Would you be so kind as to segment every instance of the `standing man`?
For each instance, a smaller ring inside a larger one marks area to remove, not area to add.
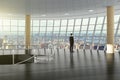
[[[69,38],[70,46],[70,52],[73,52],[74,40],[73,34],[71,33]]]

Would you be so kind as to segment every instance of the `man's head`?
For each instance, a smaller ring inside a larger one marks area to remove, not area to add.
[[[69,35],[74,35],[72,33]]]

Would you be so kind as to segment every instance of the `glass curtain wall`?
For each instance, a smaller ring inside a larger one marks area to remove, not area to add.
[[[74,35],[75,44],[74,45],[74,49],[86,49],[105,50],[106,48],[106,33],[107,27],[106,20],[106,16],[102,16],[104,17],[91,17],[87,18],[63,19],[45,19],[35,18],[31,18],[31,42],[32,48],[52,48],[57,49],[55,48],[62,49],[69,49],[69,39],[70,33],[73,33]],[[11,50],[15,49],[19,52],[17,53],[21,53],[20,50],[25,48],[25,17],[20,18],[12,17],[0,17],[0,53],[3,54],[11,54]],[[115,48],[118,49],[120,48],[120,15],[115,15],[114,20],[115,21],[114,26],[115,44]],[[6,51],[8,52],[5,52]]]
[[[24,36],[25,32],[25,21],[23,17],[22,19],[20,18],[6,17],[0,17],[0,54],[4,54],[3,55],[7,54],[11,54],[12,52],[10,51],[15,50],[17,50],[19,52],[20,49],[24,49],[25,41],[25,34]]]
[[[74,49],[86,49],[105,50],[106,48],[106,33],[107,27],[106,20],[106,16],[102,16],[104,17],[96,17],[90,18],[92,17],[86,18],[76,19],[78,18],[72,19],[39,19],[40,18],[32,19],[31,22],[31,33],[32,39],[31,44],[36,46],[36,44],[38,48],[52,48],[57,49],[55,48],[64,49],[69,49],[69,39],[70,33],[73,33],[74,35],[75,44],[74,45]],[[114,27],[115,41],[115,48],[119,48],[120,36],[120,30],[119,26],[120,22],[120,18],[119,20],[120,15],[115,15],[115,23]]]

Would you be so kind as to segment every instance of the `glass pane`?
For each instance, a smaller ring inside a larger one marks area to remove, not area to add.
[[[32,25],[35,26],[39,26],[39,20],[33,20],[32,24],[33,23]]]
[[[17,26],[17,20],[11,20],[11,25]]]
[[[61,25],[67,25],[67,20],[62,20],[61,23]]]
[[[96,30],[101,30],[102,26],[103,25],[96,25]]]
[[[66,31],[66,27],[61,27],[61,31]]]
[[[33,32],[36,31],[38,32],[39,31],[39,27],[33,27]]]
[[[74,25],[74,20],[73,19],[68,21],[68,25]]]
[[[40,22],[40,26],[46,26],[46,20],[41,20]]]
[[[10,25],[10,20],[3,20],[3,25]]]
[[[87,27],[89,26],[82,26],[82,30],[87,30]]]
[[[107,22],[107,17],[105,17],[105,21],[104,24],[108,23]]]
[[[45,34],[45,32],[40,32],[39,36],[40,35],[42,38]]]
[[[104,31],[102,31],[102,36],[106,36],[106,30]]]
[[[3,31],[10,31],[10,26],[4,26],[3,29]]]
[[[81,36],[86,36],[86,31],[81,31]]]
[[[118,35],[120,35],[120,30],[118,30]]]
[[[52,33],[53,27],[47,27],[47,31],[51,31]]]
[[[40,27],[40,33],[42,31],[46,31],[46,27],[44,26],[45,27]]]
[[[60,31],[60,36],[65,36],[66,32],[67,31],[62,31],[61,33]]]
[[[120,15],[115,15],[114,18],[114,22],[117,23],[119,19]]]
[[[73,31],[73,27],[68,27],[68,30],[66,30],[72,32]]]
[[[2,24],[2,19],[0,19],[0,27]]]
[[[52,34],[51,30],[49,33],[49,30],[46,34],[47,38],[50,39],[51,39]]]
[[[59,32],[55,32],[53,33],[54,37],[57,37],[59,34]]]
[[[90,24],[95,24],[96,18],[90,18]]]
[[[12,28],[11,26],[11,31],[17,31],[17,29],[18,31],[17,26],[13,26]]]
[[[74,31],[75,33],[76,31],[79,32],[80,30],[80,26],[75,26]]]
[[[25,31],[25,27],[18,27],[19,29],[19,31]]]
[[[74,36],[78,36],[75,38],[78,38],[79,34],[80,33],[75,31],[74,34]]]
[[[95,25],[94,27],[94,25],[89,25],[89,30],[94,30]]]
[[[100,36],[100,32],[102,31],[95,31],[95,36]]]
[[[1,25],[0,27],[0,31],[3,31],[3,27]]]
[[[47,25],[48,26],[53,26],[53,20],[48,20]]]
[[[97,24],[103,24],[103,18],[105,17],[98,17]]]
[[[58,31],[59,33],[59,27],[54,27],[54,31]],[[62,29],[62,28],[61,27],[61,29]]]
[[[93,35],[93,31],[91,30],[92,31],[88,31],[88,36],[92,36]]]
[[[83,19],[83,21],[82,25],[88,25],[88,19]]]
[[[20,31],[18,32],[19,36],[23,37],[25,36],[25,32]],[[20,38],[21,37],[19,37],[19,38]]]
[[[81,19],[76,19],[75,25],[81,25]]]
[[[21,26],[25,26],[25,20],[17,20],[19,21],[18,25]]]
[[[117,28],[117,24],[114,24],[114,30],[118,29]]]
[[[54,22],[54,26],[60,26],[60,20],[55,20]]]
[[[104,23],[103,30],[107,30],[107,25],[105,24]]]

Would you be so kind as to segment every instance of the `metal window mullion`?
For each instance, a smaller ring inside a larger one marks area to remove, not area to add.
[[[82,26],[83,20],[83,18],[81,18],[80,28],[79,33],[79,37],[78,35],[79,41],[80,43],[80,38]],[[81,46],[80,44],[79,46]]]
[[[99,47],[102,35],[104,25],[105,19],[105,15],[104,17],[101,30],[100,32],[99,41],[97,46],[97,50],[99,50]]]
[[[18,35],[18,42],[20,40],[19,37],[20,32],[19,29],[20,25],[19,27],[19,21],[20,19],[17,20],[17,24],[18,28],[17,26],[18,31],[17,29],[18,33],[17,31]],[[19,53],[19,49],[17,49],[18,54]],[[18,47],[20,45],[19,43]],[[25,34],[25,33],[24,32],[24,34]],[[26,38],[25,37],[25,39],[26,39]],[[25,46],[25,45],[24,44],[24,46]]]
[[[0,32],[3,32],[3,17],[1,17],[2,21],[1,28],[2,26],[2,31]]]
[[[60,38],[61,26],[61,19],[60,21],[60,25],[59,30],[58,39],[58,43],[61,41],[59,40]]]
[[[107,46],[105,44],[104,49],[105,52],[107,47]],[[105,39],[105,38],[104,37],[104,39]]]
[[[94,37],[96,29],[97,21],[98,21],[98,17],[96,17],[96,19],[93,32],[92,37],[91,48],[92,50],[92,45],[94,41]]]
[[[39,41],[38,39],[39,43],[37,46],[37,48],[39,48],[40,40],[40,36],[41,38],[40,33],[40,26],[41,22],[40,24],[40,19],[38,19],[39,21],[39,29],[38,34],[39,32],[39,39],[38,37]]]
[[[87,37],[88,37],[88,31],[89,27],[90,19],[89,17],[88,22],[87,29],[86,33],[84,46],[83,49],[85,49]]]
[[[73,35],[75,35],[74,33],[75,27],[75,25],[76,19],[74,19],[73,31]],[[74,37],[75,37],[76,36],[74,36]],[[73,48],[74,50],[74,47]]]
[[[11,34],[11,16],[10,18],[10,36]],[[12,48],[10,51],[10,54],[12,54]],[[11,37],[12,39],[14,38],[12,37]],[[12,44],[12,46],[13,46],[13,45]],[[15,46],[15,45],[14,44],[14,46]]]
[[[53,33],[55,25],[55,20],[53,20],[53,26],[52,30],[51,41],[53,40]]]
[[[17,27],[16,25],[17,29],[17,53],[19,52],[18,45],[19,47],[18,41],[19,43],[18,39],[19,41],[18,37],[19,39],[18,35],[19,37],[19,19],[17,19]]]
[[[31,29],[32,33],[32,44],[33,46],[33,41],[34,43],[33,38],[33,18],[32,20],[32,31]]]
[[[75,26],[76,19],[74,19],[73,31],[73,35],[74,34]]]
[[[67,18],[67,22],[66,29],[65,40],[67,40],[67,36],[68,24],[68,20]]]
[[[33,36],[32,34],[33,34],[33,29],[32,28],[33,27],[33,20],[31,19],[32,25],[31,25],[31,29],[30,29],[32,33],[31,35]],[[33,44],[33,40],[32,40],[33,39],[33,37],[31,38],[32,41],[31,41],[32,44],[31,45]],[[26,32],[26,29],[25,29],[25,32]],[[27,27],[25,26],[25,27]],[[26,34],[26,33],[25,33]],[[25,37],[26,37],[26,36]],[[25,39],[26,39],[26,38]]]
[[[117,42],[116,39],[118,33],[120,22],[120,16],[119,19],[116,30],[115,37],[115,42]]]
[[[45,44],[46,42],[46,36],[47,32],[48,20],[46,20],[46,27],[45,34],[44,39],[45,37]]]
[[[41,19],[39,19],[39,42],[41,37],[41,35],[40,37],[41,29]]]
[[[10,34],[11,32],[11,17],[10,19]]]
[[[115,37],[118,33],[120,22],[120,16],[119,19],[116,32],[115,35]]]
[[[81,32],[83,20],[83,19],[82,17],[80,25],[79,36],[78,38],[80,39]],[[79,41],[80,41],[80,40],[79,39]]]
[[[4,35],[3,33],[4,37],[5,35],[4,27],[5,27],[3,23],[4,21],[4,19],[2,23]],[[3,43],[4,49],[4,55],[5,53],[5,45]]]
[[[4,33],[4,29],[3,20],[3,16],[2,18],[2,32]],[[2,47],[3,45],[3,55],[6,55],[4,54],[5,52],[4,53],[5,48],[3,43]],[[4,36],[4,34],[2,35]]]

